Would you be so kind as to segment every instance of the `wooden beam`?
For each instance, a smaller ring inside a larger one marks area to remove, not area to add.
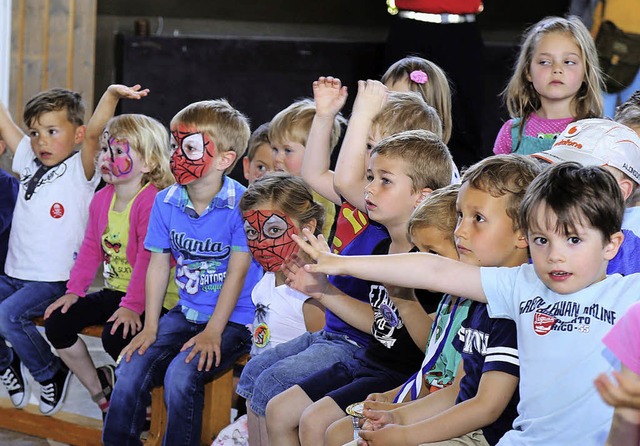
[[[72,445],[86,446],[101,445],[102,421],[97,419],[64,412],[59,412],[52,416],[46,416],[40,413],[38,408],[34,405],[29,405],[23,409],[16,409],[12,404],[9,398],[0,398],[0,427],[11,430],[42,438],[46,438]]]

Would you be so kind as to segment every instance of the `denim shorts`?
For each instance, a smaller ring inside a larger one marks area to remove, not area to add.
[[[279,345],[252,358],[244,368],[236,390],[239,395],[251,401],[250,406],[255,413],[261,416],[265,416],[266,405],[270,399],[291,387],[309,376],[336,363],[349,360],[360,346],[346,336],[322,331],[313,333],[306,333],[288,342]]]

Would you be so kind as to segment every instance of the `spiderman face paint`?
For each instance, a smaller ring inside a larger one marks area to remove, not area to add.
[[[170,163],[172,172],[178,183],[184,185],[188,184],[197,179],[201,178],[209,169],[216,154],[215,143],[204,133],[196,131],[192,126],[188,127],[179,124],[176,131],[172,129],[171,134],[171,147],[172,153]]]
[[[298,246],[291,237],[292,234],[299,234],[292,220],[286,214],[270,210],[251,210],[243,213],[244,221],[244,228],[250,250],[253,256],[267,272],[276,272],[289,257],[298,251]]]

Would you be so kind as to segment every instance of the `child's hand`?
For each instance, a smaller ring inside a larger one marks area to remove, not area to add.
[[[374,402],[389,403],[393,401],[390,401],[385,393],[371,393],[373,394],[369,394],[365,400],[365,401]]]
[[[304,261],[298,256],[294,254],[283,266],[282,271],[286,277],[286,284],[290,287],[320,301],[328,285],[327,275],[319,273],[310,273],[304,269]]]
[[[127,363],[129,362],[133,354],[137,351],[139,355],[143,355],[149,347],[155,342],[157,333],[150,330],[143,330],[135,336],[127,346],[123,349],[118,358],[118,364],[123,357]]]
[[[142,323],[139,314],[125,307],[119,307],[107,321],[108,322],[114,322],[110,334],[115,335],[117,328],[121,325],[123,325],[123,332],[122,336],[125,340],[130,332],[132,336],[142,329]]]
[[[131,99],[136,99],[138,100],[148,95],[150,89],[142,89],[141,85],[137,84],[131,87],[119,84],[113,84],[108,87],[107,92],[113,96],[118,99],[122,98]]]
[[[325,77],[321,77],[316,81],[313,82],[313,89],[316,112],[316,116],[324,118],[334,119],[343,107],[347,98],[347,86],[341,86],[340,79],[329,76]]]
[[[378,410],[370,408],[365,401],[365,405],[363,409],[363,414],[365,417],[365,421],[362,428],[366,430],[378,430],[388,425],[396,423],[397,421],[394,416],[393,412],[386,410]]]
[[[180,351],[182,352],[192,348],[185,360],[185,363],[190,363],[199,353],[200,355],[197,369],[200,371],[204,370],[207,371],[211,370],[215,358],[215,366],[218,367],[221,359],[221,334],[215,333],[205,329],[205,330],[193,337],[184,344]]]
[[[364,409],[369,409],[375,411],[388,411],[398,407],[399,405],[390,401],[376,401],[366,400],[364,403]]]
[[[612,382],[606,374],[600,374],[595,381],[596,387],[601,396],[606,403],[617,408],[622,407],[636,409],[640,409],[640,382],[622,374],[617,372],[613,372],[616,383]]]
[[[404,426],[394,425],[389,425],[379,430],[361,430],[359,434],[361,438],[358,441],[358,446],[390,446],[405,445],[406,443]]]
[[[316,264],[308,264],[304,266],[305,270],[312,273],[322,273],[330,275],[340,275],[343,271],[339,268],[340,260],[340,256],[336,255],[330,253],[330,249],[321,233],[317,238],[306,228],[302,230],[305,240],[293,233],[292,237],[303,251],[307,253],[312,259],[316,261]]]
[[[384,84],[375,80],[370,80],[364,81],[360,80],[358,83],[358,92],[354,104],[352,112],[352,116],[356,116],[371,120],[381,111],[385,104],[387,99],[388,91]]]
[[[47,319],[56,309],[61,308],[61,313],[66,313],[70,307],[78,301],[79,296],[71,293],[64,295],[48,306],[44,313],[44,319]]]

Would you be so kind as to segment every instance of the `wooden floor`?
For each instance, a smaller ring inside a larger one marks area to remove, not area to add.
[[[75,417],[83,417],[90,426],[99,429],[102,423],[100,410],[90,399],[87,391],[79,382],[76,377],[72,375],[69,391],[62,410],[64,414],[57,414],[53,417],[42,417],[38,415],[37,403],[40,389],[38,384],[29,375],[29,379],[32,384],[30,405],[25,409],[34,415],[34,421],[51,421],[51,424],[41,423],[33,427],[33,429],[52,429],[52,436],[55,436],[56,425],[56,421],[68,419]],[[14,432],[1,428],[2,422],[0,419],[0,445],[21,446],[62,446],[66,444]],[[111,362],[111,358],[101,349],[98,338],[83,337],[96,364],[101,365]],[[10,405],[6,391],[2,385],[0,385],[0,414],[4,413],[9,414],[15,411]],[[100,444],[98,439],[96,444]]]

